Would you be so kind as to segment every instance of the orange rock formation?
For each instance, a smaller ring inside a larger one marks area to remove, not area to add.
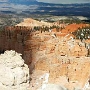
[[[20,53],[22,53],[24,59],[27,64],[29,65],[30,71],[32,71],[32,69],[36,69],[35,70],[32,75],[32,78],[34,74],[35,76],[35,72],[39,73],[38,77],[38,79],[41,72],[49,73],[49,83],[56,83],[64,86],[70,89],[71,90],[73,90],[73,88],[78,87],[83,88],[90,74],[88,71],[90,67],[90,64],[89,57],[87,57],[88,53],[88,51],[85,45],[89,43],[82,42],[79,40],[75,40],[73,35],[70,33],[80,27],[87,26],[84,24],[75,25],[77,24],[73,24],[65,27],[67,28],[65,29],[60,32],[44,32],[36,31],[34,32],[32,28],[29,26],[30,27],[18,26],[6,27],[4,31],[0,34],[0,49],[1,51],[8,50],[14,50]],[[32,90],[38,90],[36,88],[31,86],[32,88]],[[31,83],[31,84],[36,81],[34,80],[32,80]],[[27,19],[25,22],[29,22]],[[63,79],[63,83],[62,81]]]

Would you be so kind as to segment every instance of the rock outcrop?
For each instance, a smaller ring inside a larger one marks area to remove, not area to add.
[[[44,73],[49,73],[48,82],[49,83],[57,84],[63,86],[67,87],[70,90],[74,90],[74,88],[78,88],[77,87],[81,89],[83,88],[87,81],[88,84],[88,80],[90,75],[89,68],[90,70],[90,57],[88,57],[82,56],[78,58],[73,56],[74,57],[70,56],[71,57],[67,56],[59,56],[61,55],[57,56],[53,55],[52,56],[45,59],[45,58],[40,59],[35,65],[35,70],[40,73],[40,71],[43,72],[44,70]]]
[[[17,52],[10,50],[12,51],[5,51],[3,55],[2,53],[0,56],[0,89],[3,90],[27,90],[29,85],[29,69],[27,65],[23,63],[25,62],[24,61],[20,55],[22,55],[17,53]]]
[[[50,26],[48,27],[52,26],[52,23],[50,23],[42,21],[38,21],[31,18],[28,18],[24,19],[24,21],[16,25],[17,26],[31,26],[29,27],[40,26],[38,27],[43,26]]]
[[[42,90],[67,90],[67,89],[61,86],[56,84],[57,85],[53,84],[48,84],[45,89]]]
[[[57,84],[63,86],[64,86],[70,90],[76,89],[79,87],[81,90],[85,85],[85,84],[89,78],[90,74],[90,72],[88,72],[90,68],[90,57],[88,57],[90,54],[90,41],[86,42],[79,40],[75,39],[71,32],[75,31],[76,29],[80,27],[80,28],[84,25],[80,24],[81,25],[72,24],[70,27],[70,25],[68,26],[63,30],[59,32],[53,30],[49,32],[45,31],[36,31],[31,28],[33,26],[29,27],[19,26],[6,27],[4,31],[1,33],[0,34],[0,49],[3,53],[4,50],[14,50],[20,53],[22,53],[22,56],[27,64],[28,64],[30,71],[32,71],[32,75],[30,76],[32,79],[30,82],[30,90],[37,90],[41,87],[44,87],[44,85],[53,84]],[[15,63],[7,63],[7,67],[10,66],[10,70],[15,70],[13,69],[17,70],[16,65]],[[12,83],[10,84],[12,88],[16,85],[17,88],[17,84],[12,84]],[[18,64],[17,66],[18,68],[20,64],[22,69],[23,67],[22,63]],[[24,22],[26,22],[28,26],[29,19],[28,21],[28,19]],[[8,86],[8,82],[3,85]],[[23,82],[24,82],[25,79],[23,77]],[[21,86],[22,83],[18,82]],[[75,28],[70,28],[73,26]],[[12,73],[12,71],[7,71],[10,72]],[[33,25],[31,21],[30,23]],[[13,60],[14,62],[16,61],[14,60]],[[16,73],[15,71],[14,75]],[[18,61],[17,63],[19,63]],[[7,68],[6,70],[8,70]],[[11,59],[10,60],[11,62]]]

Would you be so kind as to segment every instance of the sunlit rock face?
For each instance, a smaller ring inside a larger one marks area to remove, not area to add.
[[[3,55],[2,53],[0,56],[0,89],[3,90],[27,90],[27,89],[29,85],[29,69],[27,65],[23,63],[25,62],[24,61],[20,55],[22,55],[17,53],[17,52],[10,50],[12,51],[5,51]]]
[[[53,84],[48,84],[44,90],[67,90],[67,89],[59,85]]]
[[[12,27],[6,27],[5,31],[0,34],[0,49],[3,53],[4,50],[14,50],[20,53],[22,53],[22,55],[25,61],[28,65],[31,73],[30,78],[31,78],[29,90],[49,90],[50,87],[50,89],[59,90],[57,89],[63,90],[62,87],[68,88],[68,90],[87,90],[83,88],[87,88],[89,86],[88,81],[90,74],[89,69],[90,71],[90,57],[87,57],[89,53],[89,42],[86,43],[86,42],[79,40],[75,39],[73,35],[68,33],[70,32],[69,31],[67,32],[66,33],[67,29],[64,31],[63,29],[63,32],[53,32],[35,31],[35,33],[31,27],[16,26]],[[20,56],[16,56],[18,55],[13,51],[9,52],[4,52],[5,56],[2,54],[0,57],[3,56],[4,60],[2,59],[0,59],[1,64],[2,62],[5,63],[0,65],[1,68],[0,71],[4,73],[4,74],[1,73],[1,80],[0,78],[1,85],[4,89],[1,89],[0,87],[1,90],[5,90],[5,88],[6,87],[7,88],[6,90],[10,90],[12,88],[11,90],[14,90],[14,89],[18,90],[17,88],[18,86],[19,90],[26,90],[28,79],[27,79],[29,75],[28,74],[26,75],[27,68],[26,71],[23,71],[23,70],[26,66],[24,63],[24,62]],[[50,86],[51,84],[59,85],[60,86],[55,86],[55,89],[54,88],[54,86]],[[30,20],[26,19],[26,23],[28,23],[28,21]],[[2,79],[3,76],[3,79],[6,78],[5,81],[3,80]],[[8,72],[6,75],[5,72]],[[31,24],[33,25],[32,21]],[[49,84],[50,84],[49,87],[48,84]],[[17,59],[15,58],[18,57]],[[23,84],[24,82],[24,86]],[[25,85],[25,89],[24,87]]]

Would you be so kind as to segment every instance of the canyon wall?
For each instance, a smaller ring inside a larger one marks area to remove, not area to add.
[[[44,71],[49,73],[49,83],[59,83],[69,88],[74,88],[76,84],[78,86],[78,84],[80,84],[79,86],[82,87],[83,87],[88,78],[90,74],[87,70],[89,70],[90,60],[89,62],[90,58],[86,56],[88,56],[88,50],[86,47],[88,44],[79,40],[75,40],[73,35],[69,33],[68,34],[59,32],[48,32],[34,31],[31,27],[14,26],[10,27],[6,27],[4,31],[0,33],[0,48],[1,52],[5,51],[6,50],[14,50],[20,53],[22,53],[22,57],[24,58],[26,64],[28,64],[30,69],[30,73],[34,68],[37,72],[39,70]],[[64,81],[65,83],[63,84],[62,81],[61,83],[62,79],[66,80]],[[59,81],[57,80],[61,80]],[[75,84],[74,86],[73,84]],[[34,90],[33,88],[32,90]],[[35,90],[37,90],[36,88]],[[72,90],[74,89],[70,89]],[[72,82],[72,85],[71,84]]]
[[[86,47],[85,49],[85,44],[78,40],[73,39],[73,36],[69,34],[65,34],[58,32],[42,32],[38,31],[34,32],[32,28],[28,27],[17,26],[13,26],[11,27],[6,27],[4,31],[1,33],[0,34],[0,49],[1,51],[8,50],[14,50],[20,53],[22,53],[24,59],[28,64],[35,60],[38,61],[37,59],[42,56],[47,55],[49,55],[53,53],[57,55],[58,57],[58,55],[65,56],[65,55],[70,56],[77,56],[75,57],[83,56],[87,56],[87,52],[88,54]]]

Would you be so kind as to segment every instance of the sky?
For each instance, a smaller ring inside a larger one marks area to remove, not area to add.
[[[41,2],[54,3],[61,4],[65,4],[78,3],[90,3],[90,0],[35,0]],[[8,2],[8,0],[0,0],[0,2]],[[23,0],[21,1],[25,1],[27,0]]]
[[[43,2],[54,3],[61,4],[59,3],[64,4],[65,4],[78,3],[90,3],[90,0],[38,0],[36,1]]]

